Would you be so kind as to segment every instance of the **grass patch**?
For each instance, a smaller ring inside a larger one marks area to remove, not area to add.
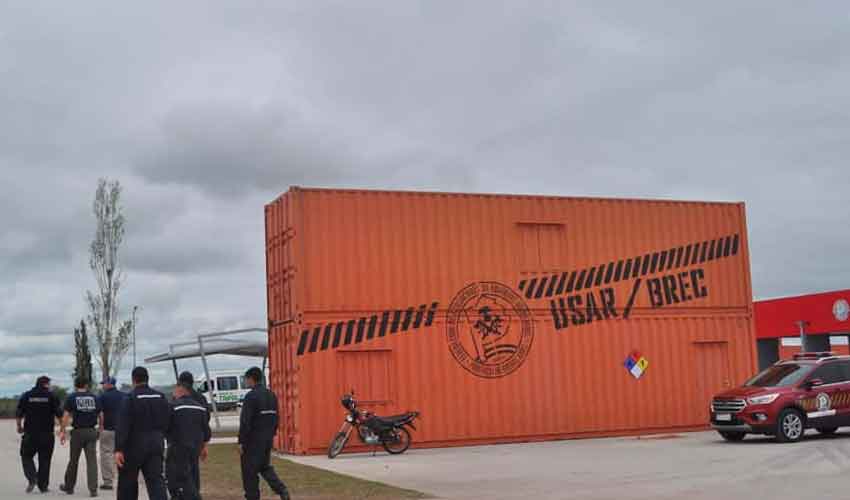
[[[217,431],[213,430],[212,433],[212,437],[215,438],[237,438],[238,436],[238,431]]]
[[[363,480],[296,463],[288,460],[273,458],[273,464],[279,476],[288,487],[294,500],[391,500],[428,498],[425,494],[393,487],[385,484]],[[244,497],[242,486],[239,457],[236,445],[210,445],[208,461],[201,466],[203,496],[205,500],[230,500]],[[276,498],[261,478],[261,498]]]

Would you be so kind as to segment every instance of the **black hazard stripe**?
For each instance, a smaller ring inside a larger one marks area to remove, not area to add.
[[[599,286],[642,277],[653,274],[734,256],[738,254],[740,246],[740,234],[734,234],[714,239],[695,242],[663,250],[573,271],[533,277],[520,280],[518,288],[527,299],[548,298]]]
[[[372,315],[344,321],[329,323],[302,330],[297,349],[297,355],[335,349],[341,346],[359,343],[386,336],[388,331],[392,334],[398,332],[407,332],[429,327],[434,323],[439,302],[397,310],[391,310]]]

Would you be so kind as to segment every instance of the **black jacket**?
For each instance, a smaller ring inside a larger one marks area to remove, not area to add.
[[[136,387],[128,396],[121,408],[116,435],[115,452],[122,452],[138,445],[144,445],[146,440],[160,440],[167,431],[170,423],[171,411],[169,404],[163,394],[145,385]]]
[[[190,395],[176,400],[171,405],[171,416],[168,434],[169,446],[181,445],[198,451],[203,444],[211,439],[211,430],[209,424],[209,412],[205,407],[198,404]]]
[[[271,442],[275,435],[278,425],[278,402],[275,394],[262,386],[256,386],[244,397],[240,420],[238,444],[263,444]]]
[[[207,411],[207,421],[209,421],[211,414],[211,409],[210,405],[204,396],[199,392],[193,388],[190,397],[192,400],[196,401],[199,405],[204,407]]]
[[[60,401],[50,390],[42,387],[36,387],[24,393],[19,400],[16,412],[16,417],[24,419],[24,429],[25,433],[53,433],[56,418],[61,418],[62,412]]]

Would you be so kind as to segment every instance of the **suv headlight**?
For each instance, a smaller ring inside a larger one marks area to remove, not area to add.
[[[756,405],[771,404],[778,398],[780,394],[776,393],[771,393],[773,394],[769,394],[748,398],[747,400],[750,405]]]

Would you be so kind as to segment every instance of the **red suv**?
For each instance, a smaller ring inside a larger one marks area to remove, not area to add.
[[[778,442],[795,442],[801,440],[806,428],[813,428],[822,434],[834,434],[839,427],[850,426],[850,356],[838,356],[828,352],[797,354],[793,359],[779,362],[760,373],[740,387],[722,393],[714,397],[711,403],[710,414],[711,425],[728,441],[740,441],[749,433],[775,436]]]

